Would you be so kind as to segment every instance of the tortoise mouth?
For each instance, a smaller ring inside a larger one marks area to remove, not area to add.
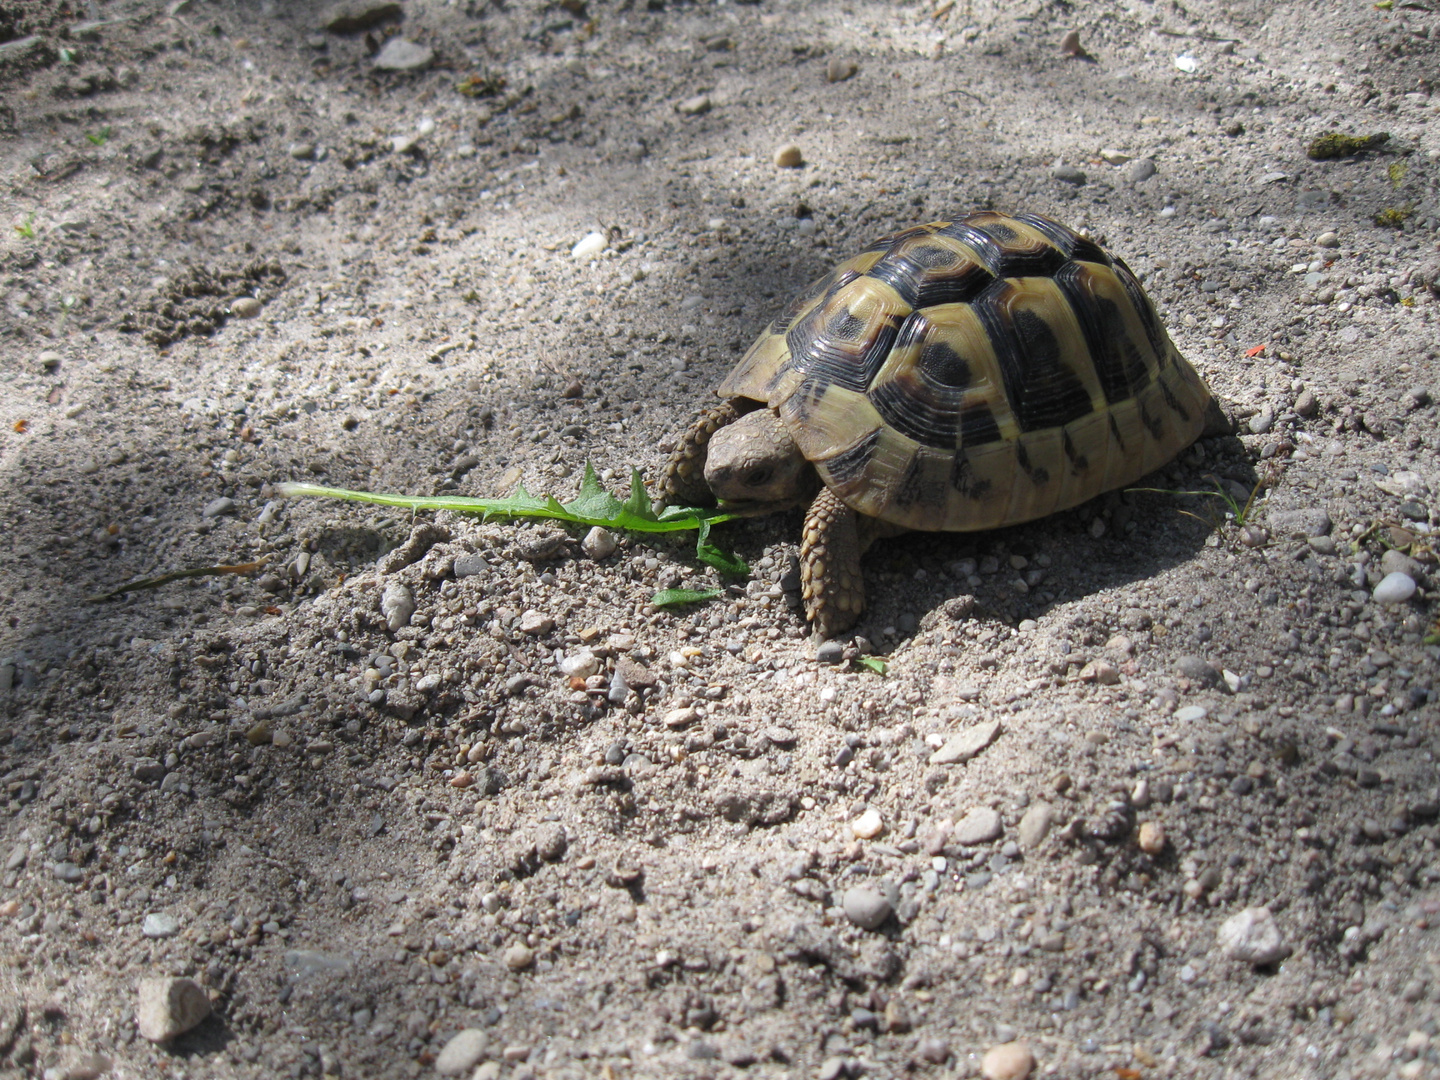
[[[790,499],[762,501],[740,500],[719,500],[718,509],[725,513],[744,518],[764,516],[807,506],[810,498],[795,497]]]

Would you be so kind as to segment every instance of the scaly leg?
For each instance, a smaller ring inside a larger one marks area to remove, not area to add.
[[[832,638],[851,628],[858,620],[865,607],[865,596],[860,557],[864,549],[858,515],[826,487],[812,502],[805,521],[800,556],[802,593],[807,614],[818,637]]]
[[[727,401],[703,411],[694,423],[685,433],[662,472],[657,492],[657,500],[661,505],[700,506],[714,505],[715,500],[705,483],[704,471],[709,441],[716,431],[738,419],[742,413],[733,402]]]

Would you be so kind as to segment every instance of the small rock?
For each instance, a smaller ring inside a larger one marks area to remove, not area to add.
[[[698,712],[692,705],[669,710],[663,719],[663,723],[667,728],[676,729],[686,727],[696,722],[699,718]]]
[[[1266,434],[1272,429],[1275,421],[1275,413],[1273,407],[1267,404],[1257,413],[1250,417],[1247,423],[1248,430],[1253,434]]]
[[[705,94],[700,94],[687,99],[676,105],[676,110],[683,115],[701,115],[711,110],[712,102],[709,96]]]
[[[1031,804],[1026,810],[1019,823],[1017,831],[1020,844],[1025,850],[1033,850],[1043,842],[1053,824],[1055,812],[1051,805],[1041,800]]]
[[[387,627],[393,632],[409,625],[416,608],[412,593],[406,584],[396,581],[390,581],[385,587],[380,604],[380,610],[386,621]]]
[[[540,636],[553,631],[555,624],[554,618],[534,610],[528,610],[521,614],[519,629],[522,633],[533,636]]]
[[[951,837],[954,842],[963,846],[973,846],[991,842],[1003,836],[1003,824],[999,813],[991,807],[975,807],[968,811],[951,829]]]
[[[53,372],[59,368],[62,362],[63,357],[58,351],[52,350],[44,350],[39,353],[37,360],[42,370],[48,373]]]
[[[840,664],[844,658],[844,646],[842,642],[836,639],[831,639],[820,644],[816,651],[816,659],[818,663],[831,665]]]
[[[883,820],[879,811],[874,808],[867,808],[860,816],[851,823],[851,830],[857,838],[869,840],[878,837],[884,830]]]
[[[1313,391],[1307,388],[1301,391],[1296,399],[1294,407],[1296,413],[1302,417],[1309,418],[1313,417],[1319,412],[1319,402]]]
[[[1014,1041],[995,1046],[986,1051],[981,1062],[981,1074],[984,1080],[1024,1080],[1029,1076],[1035,1065],[1035,1059],[1026,1042]]]
[[[227,497],[221,497],[211,501],[202,509],[202,517],[210,519],[233,513],[237,507],[234,500]]]
[[[1423,576],[1423,567],[1417,560],[1407,555],[1403,552],[1392,548],[1385,551],[1381,557],[1379,566],[1382,576],[1397,572],[1406,574],[1418,583]]]
[[[377,70],[398,72],[407,71],[419,71],[428,67],[434,59],[434,51],[428,47],[399,37],[389,39],[372,61],[372,66]]]
[[[1280,932],[1269,909],[1264,907],[1250,907],[1225,920],[1218,930],[1217,939],[1225,955],[1231,959],[1247,962],[1255,966],[1269,966],[1290,955],[1291,949],[1283,943]]]
[[[488,1044],[488,1034],[479,1028],[468,1028],[459,1032],[448,1040],[435,1060],[435,1070],[442,1075],[459,1075],[467,1072],[473,1068],[484,1054]]]
[[[1054,166],[1050,169],[1050,176],[1057,180],[1077,186],[1085,185],[1087,179],[1086,175],[1082,170],[1075,166],[1061,163]]]
[[[1408,601],[1415,593],[1418,587],[1416,581],[1407,573],[1396,571],[1386,575],[1375,588],[1372,596],[1377,603],[1390,604],[1399,604]]]
[[[581,239],[571,250],[571,258],[577,261],[587,261],[598,257],[608,244],[608,237],[602,232],[591,232]]]
[[[1203,719],[1208,715],[1208,711],[1202,706],[1196,705],[1189,705],[1176,710],[1173,718],[1179,723],[1194,723]]]
[[[1213,686],[1218,685],[1220,678],[1219,673],[1202,658],[1194,655],[1187,654],[1180,657],[1176,663],[1176,669],[1179,674],[1196,682],[1203,686]]]
[[[853,59],[840,57],[832,57],[828,62],[826,68],[826,80],[831,83],[836,83],[848,80],[858,72],[858,64]]]
[[[954,764],[963,763],[972,759],[994,742],[1001,732],[1000,720],[991,720],[976,724],[953,736],[929,758],[929,764]]]
[[[582,548],[589,557],[596,561],[601,561],[609,557],[616,550],[617,542],[613,533],[601,526],[596,526],[591,528],[582,541]]]
[[[798,168],[804,164],[801,148],[797,145],[792,143],[780,146],[774,153],[774,162],[777,167],[786,168]]]
[[[558,665],[562,674],[571,678],[579,678],[583,679],[598,673],[600,668],[600,661],[590,649],[581,649],[563,658]]]
[[[1317,246],[1324,248],[1339,248],[1340,241],[1337,233],[1333,231],[1328,231],[1321,234],[1317,237],[1315,242]]]
[[[1154,856],[1158,855],[1164,850],[1166,843],[1165,831],[1160,823],[1148,820],[1140,825],[1138,840],[1141,850],[1150,855]]]
[[[490,568],[488,561],[481,555],[477,553],[468,553],[456,556],[452,565],[453,574],[458,578],[473,576],[486,573]]]
[[[142,1037],[154,1043],[166,1042],[193,1028],[203,1021],[211,1012],[211,1003],[204,990],[193,980],[186,978],[151,978],[142,980],[139,986],[136,1013],[137,1028]]]
[[[842,900],[842,907],[848,919],[855,925],[867,930],[874,930],[881,926],[891,915],[892,909],[889,899],[878,890],[862,886],[854,886],[846,890]]]
[[[517,942],[508,947],[503,954],[503,960],[507,968],[513,971],[522,971],[527,969],[532,965],[534,958],[533,950],[524,944]]]
[[[402,6],[396,0],[344,0],[330,7],[322,18],[320,26],[333,33],[351,33],[367,29],[381,22],[400,19]]]
[[[179,932],[179,924],[177,919],[172,915],[165,913],[151,913],[146,915],[142,923],[141,932],[146,938],[159,939],[171,937]]]
[[[1082,667],[1077,677],[1082,681],[1094,682],[1098,685],[1117,685],[1121,678],[1119,670],[1114,664],[1102,659],[1097,659],[1089,662]]]
[[[1153,177],[1158,171],[1154,161],[1148,158],[1142,158],[1129,162],[1125,171],[1126,179],[1132,183],[1141,183]]]
[[[1116,166],[1126,164],[1132,160],[1132,156],[1120,150],[1111,148],[1105,148],[1100,151],[1100,157],[1107,163]]]
[[[1267,516],[1269,525],[1274,533],[1279,536],[1298,536],[1303,538],[1328,535],[1334,527],[1327,511],[1322,508],[1302,508],[1293,510],[1271,511]]]
[[[1081,44],[1079,32],[1075,30],[1070,30],[1063,36],[1059,46],[1061,53],[1067,56],[1078,58],[1085,58],[1088,54]]]

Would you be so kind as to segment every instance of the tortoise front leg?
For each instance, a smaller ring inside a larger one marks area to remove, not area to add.
[[[848,630],[857,622],[865,607],[865,596],[861,565],[864,544],[856,512],[825,487],[812,503],[806,517],[800,554],[802,594],[807,615],[819,637],[832,638]]]
[[[657,500],[661,505],[702,506],[714,505],[715,500],[705,482],[704,471],[709,442],[716,431],[738,419],[742,413],[733,402],[727,401],[703,411],[691,427],[686,431],[662,472],[657,493]]]

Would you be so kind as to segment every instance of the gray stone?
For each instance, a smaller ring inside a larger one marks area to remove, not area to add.
[[[1225,920],[1217,934],[1217,940],[1225,955],[1230,959],[1247,962],[1255,966],[1266,966],[1277,962],[1290,955],[1291,949],[1283,943],[1280,931],[1267,907],[1250,907]]]
[[[1027,850],[1034,850],[1044,841],[1054,821],[1055,811],[1051,805],[1043,801],[1039,801],[1032,804],[1027,808],[1018,825],[1018,836],[1021,846]]]
[[[1180,656],[1176,663],[1176,669],[1179,674],[1204,686],[1213,686],[1218,685],[1220,678],[1219,673],[1201,657],[1189,654]]]
[[[398,20],[401,16],[401,4],[395,0],[343,0],[329,7],[321,21],[323,28],[334,33],[352,33],[367,29],[381,22]]]
[[[888,898],[878,890],[862,886],[855,886],[846,891],[842,900],[843,910],[852,923],[866,930],[875,930],[887,920],[892,912],[892,906]]]
[[[1061,164],[1057,164],[1051,168],[1050,173],[1051,177],[1060,181],[1078,186],[1085,184],[1087,179],[1086,174],[1076,166]]]
[[[589,557],[596,561],[601,561],[613,554],[617,546],[616,538],[609,530],[599,526],[594,526],[587,534],[582,541],[582,548]]]
[[[1271,511],[1268,515],[1268,522],[1273,532],[1278,536],[1298,536],[1304,538],[1329,535],[1333,526],[1328,513],[1322,508],[1301,508],[1292,510]]]
[[[171,937],[179,932],[179,922],[174,916],[167,913],[151,913],[146,915],[142,923],[141,932],[147,938],[158,939]]]
[[[837,640],[829,640],[824,642],[817,648],[816,659],[819,663],[832,665],[841,663],[844,657],[844,648],[843,643]]]
[[[1148,158],[1141,158],[1130,161],[1125,168],[1126,179],[1133,183],[1141,183],[1153,177],[1158,172],[1154,161]]]
[[[1407,601],[1417,592],[1417,583],[1410,575],[1397,571],[1386,575],[1376,586],[1372,595],[1376,603],[1399,604]]]
[[[236,504],[234,500],[226,497],[221,497],[211,501],[202,509],[202,518],[214,518],[235,512]]]
[[[930,756],[929,763],[937,765],[963,763],[975,757],[992,743],[1001,732],[1001,724],[999,720],[989,720],[974,725],[950,737],[943,746]]]
[[[963,846],[973,846],[991,842],[1003,836],[1003,825],[999,813],[991,807],[975,807],[968,811],[954,826],[951,831],[951,837],[954,842]]]
[[[467,553],[456,557],[453,562],[453,572],[457,578],[479,575],[485,573],[489,570],[489,564],[483,556],[476,553]]]
[[[435,1070],[442,1075],[459,1075],[467,1072],[473,1068],[484,1054],[488,1045],[488,1034],[479,1028],[466,1028],[449,1039],[435,1060]]]
[[[1383,576],[1393,573],[1402,573],[1407,575],[1418,583],[1423,579],[1423,567],[1417,560],[1396,549],[1390,549],[1385,551],[1380,560],[1379,568]]]
[[[195,981],[185,978],[152,978],[142,980],[139,987],[136,1014],[137,1027],[142,1037],[156,1043],[166,1042],[193,1028],[203,1021],[211,1012],[211,1003],[204,990]]]
[[[434,50],[406,39],[397,37],[390,40],[373,59],[372,66],[377,70],[402,72],[423,70],[430,65],[434,57]]]

